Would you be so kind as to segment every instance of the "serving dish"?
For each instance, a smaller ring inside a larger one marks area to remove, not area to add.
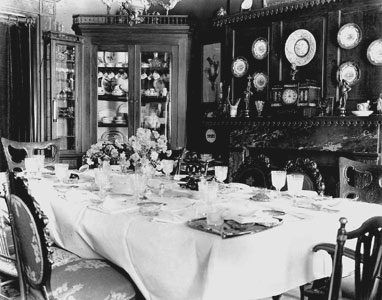
[[[261,91],[267,86],[268,82],[268,76],[265,74],[261,72],[259,73],[255,73],[253,76],[253,81],[254,87],[255,87],[257,91]]]
[[[236,77],[238,77],[238,78],[243,76],[247,73],[249,65],[247,59],[243,57],[239,56],[233,60],[231,67],[232,74]]]
[[[98,112],[98,118],[99,122],[102,122],[105,117],[108,118],[110,118],[112,120],[115,116],[115,110],[109,109],[105,109]]]
[[[104,140],[113,142],[117,142],[122,143],[126,140],[126,136],[121,132],[117,130],[109,130],[107,131],[106,131],[101,135],[101,139]]]
[[[350,85],[354,85],[360,78],[360,70],[358,66],[358,65],[353,62],[349,61],[342,64],[340,66],[337,73],[338,81],[341,82],[344,80]]]
[[[268,54],[269,49],[268,45],[268,41],[264,38],[260,37],[261,38],[258,38],[253,42],[251,50],[254,57],[255,58],[259,60],[261,60],[265,58]]]
[[[346,49],[351,49],[356,47],[360,42],[362,38],[362,32],[360,28],[357,24],[353,23],[347,23],[340,28],[337,35],[337,41],[341,48]]]
[[[370,63],[377,66],[381,66],[382,64],[382,39],[377,39],[370,44],[367,50],[367,57]]]
[[[353,114],[360,117],[365,117],[369,116],[374,112],[372,111],[361,111],[355,110],[357,111],[352,111]]]
[[[299,29],[290,34],[286,41],[285,46],[285,53],[286,57],[291,64],[295,64],[297,66],[303,66],[309,63],[313,58],[316,52],[316,41],[312,33],[307,30],[303,29]]]

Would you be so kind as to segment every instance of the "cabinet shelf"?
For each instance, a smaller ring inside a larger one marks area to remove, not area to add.
[[[114,122],[110,124],[106,124],[101,122],[98,122],[98,127],[128,127],[128,126],[127,122],[126,124],[118,124],[114,123]]]
[[[104,66],[106,67],[100,67],[99,65],[98,70],[102,72],[103,71],[109,72],[112,71],[116,72],[121,71],[128,71],[129,68],[126,66],[119,67],[115,66],[114,67],[110,67]]]
[[[116,101],[127,102],[128,100],[126,95],[121,96],[107,95],[98,95],[98,100],[109,101]]]
[[[141,100],[142,103],[149,103],[158,102],[162,102],[162,103],[167,101],[167,97],[165,96],[148,96],[142,95]]]

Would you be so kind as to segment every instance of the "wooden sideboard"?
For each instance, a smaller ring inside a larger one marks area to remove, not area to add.
[[[334,116],[306,118],[255,118],[251,119],[239,118],[205,118],[203,122],[204,127],[202,135],[204,135],[203,146],[205,152],[212,153],[216,156],[221,156],[223,160],[230,164],[231,175],[240,165],[246,156],[263,153],[270,158],[272,169],[282,169],[288,160],[298,157],[308,157],[316,161],[324,178],[328,194],[336,195],[338,182],[338,158],[342,156],[374,164],[381,164],[381,133],[382,115],[373,115],[369,117],[340,117]]]

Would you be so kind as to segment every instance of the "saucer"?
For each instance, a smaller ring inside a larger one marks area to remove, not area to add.
[[[358,111],[352,111],[353,114],[360,117],[365,117],[370,115],[374,112],[372,111],[360,111],[356,110]]]

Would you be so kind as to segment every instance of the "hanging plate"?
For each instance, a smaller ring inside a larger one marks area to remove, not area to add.
[[[362,38],[362,33],[360,28],[357,24],[353,23],[349,23],[344,25],[339,29],[337,36],[337,41],[341,48],[346,49],[351,49],[356,47],[360,42]]]
[[[125,140],[127,140],[126,136],[121,132],[117,130],[108,130],[102,134],[101,139],[104,140],[114,142],[124,143]]]
[[[377,66],[381,66],[382,64],[382,39],[377,39],[370,44],[367,50],[367,57],[370,63]]]
[[[307,30],[303,29],[299,29],[290,34],[286,41],[285,48],[285,53],[286,57],[291,64],[295,64],[297,66],[302,66],[308,64],[313,58],[316,52],[316,42],[314,36]]]
[[[263,73],[259,72],[261,73],[255,73],[253,76],[253,81],[254,87],[255,87],[257,91],[261,91],[267,86],[268,82],[268,76]]]
[[[341,82],[344,80],[350,85],[354,85],[360,78],[360,70],[358,66],[355,63],[351,62],[346,62],[339,66],[339,68],[337,74],[338,81]]]
[[[255,40],[252,45],[252,53],[255,59],[261,60],[265,58],[268,54],[268,43],[266,39],[261,37]]]
[[[236,57],[232,63],[231,68],[231,70],[232,72],[235,77],[241,77],[245,75],[247,73],[249,65],[247,59],[243,57],[237,57],[237,59]]]

